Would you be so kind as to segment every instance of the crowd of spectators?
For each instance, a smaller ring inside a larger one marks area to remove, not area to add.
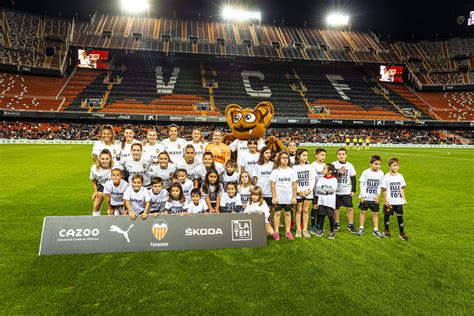
[[[285,143],[293,139],[298,143],[345,143],[347,138],[353,139],[355,137],[364,139],[369,138],[371,143],[416,144],[450,144],[473,143],[473,131],[451,131],[447,132],[443,130],[396,128],[395,127],[351,129],[343,128],[274,127],[267,130],[266,136],[274,135]],[[52,122],[45,123],[41,122],[24,122],[0,121],[0,138],[19,139],[50,139],[73,140],[97,140],[101,124]],[[193,129],[197,128],[201,130],[206,139],[210,141],[212,130],[221,129],[224,133],[231,132],[227,126],[217,126],[202,125],[196,126],[184,125],[179,128],[180,137],[190,140]],[[159,139],[168,138],[168,125],[148,124],[134,124],[137,139],[144,139],[147,130],[152,128],[157,131]],[[121,137],[122,125],[113,125],[118,139]]]

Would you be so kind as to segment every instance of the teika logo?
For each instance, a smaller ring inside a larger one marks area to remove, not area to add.
[[[134,225],[135,224],[133,224],[129,226],[128,230],[124,231],[119,227],[115,225],[111,225],[110,228],[110,232],[115,232],[123,235],[127,242],[128,243],[130,243],[130,240],[128,234],[130,230]]]
[[[157,239],[159,241],[163,240],[167,234],[168,230],[168,225],[166,221],[162,220],[158,220],[152,224],[152,233],[156,240]]]
[[[252,233],[251,226],[252,228],[251,220],[232,220],[232,240],[235,241],[248,241],[252,240]]]

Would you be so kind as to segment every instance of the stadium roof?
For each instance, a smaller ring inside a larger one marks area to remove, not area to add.
[[[458,35],[463,36],[474,34],[474,26],[466,27],[467,17],[460,27],[457,22],[457,16],[468,17],[469,11],[474,10],[474,4],[469,0],[440,1],[374,0],[354,0],[350,1],[338,0],[252,0],[231,1],[209,0],[150,0],[150,16],[174,17],[212,20],[216,21],[220,19],[219,14],[223,5],[228,4],[239,4],[251,9],[260,10],[262,14],[262,23],[271,24],[303,26],[306,20],[307,26],[318,27],[325,27],[325,18],[328,13],[340,11],[351,15],[352,29],[364,31],[370,29],[385,41],[390,33],[390,40],[417,40],[441,38],[445,38]],[[36,0],[10,0],[10,4],[6,7],[53,16],[72,17],[77,15],[80,19],[86,19],[97,10],[102,13],[120,14],[119,0],[78,0],[64,1]]]

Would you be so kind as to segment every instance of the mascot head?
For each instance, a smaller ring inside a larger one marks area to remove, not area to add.
[[[232,131],[232,135],[238,139],[243,140],[247,140],[250,138],[260,138],[264,136],[266,129],[270,124],[274,115],[274,110],[273,106],[270,102],[265,101],[261,102],[253,109],[243,108],[236,104],[229,104],[226,108],[225,113],[227,122]]]

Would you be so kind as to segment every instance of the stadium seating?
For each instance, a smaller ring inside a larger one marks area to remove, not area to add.
[[[446,92],[442,93],[432,92],[419,92],[420,97],[430,104],[433,108],[433,111],[440,119],[450,121],[474,121],[474,92]]]
[[[43,77],[27,76],[16,74],[0,73],[0,88],[1,92],[0,99],[0,108],[20,110],[20,109],[34,111],[56,111],[62,102],[62,99],[56,97],[65,82],[65,78],[49,77]]]
[[[392,83],[384,83],[384,87],[388,88],[390,91],[390,98],[403,110],[413,111],[414,110],[420,112],[421,115],[417,117],[424,120],[436,119],[436,115],[432,111],[431,106],[418,97],[414,92],[407,88],[404,84]]]
[[[106,75],[100,71],[78,69],[78,70],[71,75],[69,80],[61,93],[61,97],[66,99],[61,109],[69,111],[86,111],[87,109],[81,107],[84,97],[91,97],[88,95],[84,94],[84,90],[90,86],[94,81],[99,86],[101,86],[101,81],[96,79],[102,75],[102,79]],[[93,91],[97,91],[97,89],[93,88]],[[103,92],[101,96],[99,92],[101,98],[103,94]]]

